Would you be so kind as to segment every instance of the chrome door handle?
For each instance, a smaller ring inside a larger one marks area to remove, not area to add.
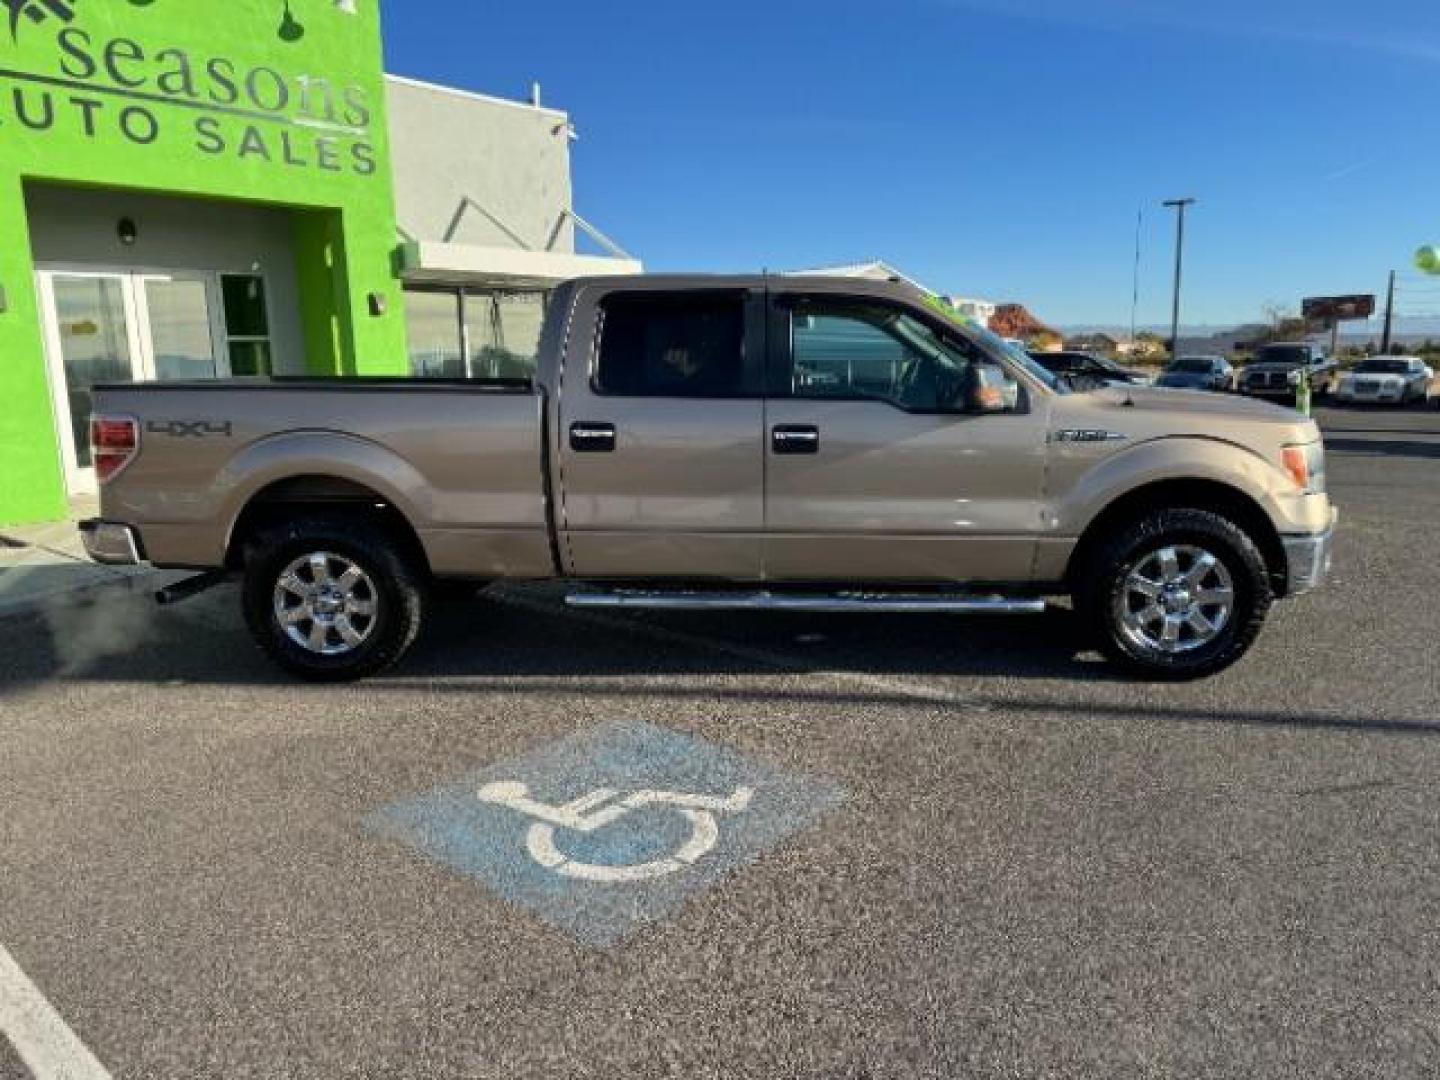
[[[772,450],[778,455],[818,454],[820,445],[820,436],[819,429],[812,425],[778,425],[772,431]]]
[[[592,422],[575,422],[570,429],[570,448],[577,453],[608,453],[615,451],[617,442],[616,429],[613,424]]]

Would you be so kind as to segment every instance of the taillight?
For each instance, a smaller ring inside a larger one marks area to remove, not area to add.
[[[91,444],[92,458],[98,481],[103,484],[117,476],[139,453],[139,422],[131,417],[93,416],[91,420]]]

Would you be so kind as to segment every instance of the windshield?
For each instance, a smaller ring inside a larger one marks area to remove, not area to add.
[[[1311,354],[1307,345],[1269,345],[1260,349],[1255,357],[1255,363],[1301,365],[1307,363]]]
[[[1409,362],[1404,360],[1394,360],[1374,359],[1362,363],[1355,369],[1358,374],[1406,374],[1409,370]]]
[[[966,323],[967,328],[980,339],[982,343],[1003,354],[1011,361],[1055,392],[1063,394],[1071,392],[1066,384],[1057,376],[1043,367],[1023,349],[1010,343],[993,332],[975,323]]]
[[[1056,393],[1066,394],[1071,392],[1066,383],[1034,360],[1023,348],[1008,341],[974,320],[962,315],[943,301],[931,296],[925,303],[928,308],[971,333],[981,344],[999,353]]]

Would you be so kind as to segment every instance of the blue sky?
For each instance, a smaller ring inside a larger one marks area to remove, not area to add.
[[[750,270],[883,258],[942,291],[1024,302],[1054,323],[1129,323],[1136,210],[1144,206],[1140,323],[1168,321],[1174,220],[1158,205],[1166,196],[1195,195],[1187,246],[1185,323],[1230,323],[1257,318],[1268,301],[1296,307],[1302,295],[1382,291],[1388,269],[1405,269],[1416,246],[1440,240],[1440,7],[1433,3],[1208,0],[1205,4],[1075,0],[729,0],[725,4],[642,0],[501,4],[430,0],[384,0],[390,71],[498,95],[523,98],[532,79],[542,82],[546,103],[570,111],[581,137],[573,147],[577,210],[657,269]],[[1440,309],[1419,287],[1404,299],[1409,311]]]

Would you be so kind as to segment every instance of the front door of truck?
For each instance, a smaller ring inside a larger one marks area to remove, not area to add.
[[[559,411],[557,493],[562,554],[572,575],[592,578],[668,577],[749,580],[760,578],[764,504],[763,398],[765,357],[763,294],[738,289],[671,292],[639,289],[608,294],[598,306],[583,305],[571,335]]]
[[[868,299],[795,295],[776,297],[771,317],[772,395],[767,403],[766,578],[779,581],[915,582],[1026,581],[1031,577],[1040,521],[1046,444],[1044,419],[1026,391],[1010,388],[997,413],[973,411],[994,371],[993,359],[967,338],[905,308]]]

